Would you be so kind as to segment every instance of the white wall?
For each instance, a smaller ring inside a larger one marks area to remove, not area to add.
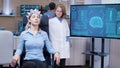
[[[110,67],[108,68],[120,68],[120,40],[116,39],[112,39],[114,40],[111,40],[110,53]]]
[[[101,0],[84,0],[84,4],[100,4],[101,2]]]
[[[120,3],[120,0],[102,0],[103,5],[104,4],[109,3],[107,4],[112,3]]]

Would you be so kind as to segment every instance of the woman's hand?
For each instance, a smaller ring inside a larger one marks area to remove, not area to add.
[[[11,66],[14,67],[20,58],[20,56],[16,54],[15,56],[14,54],[12,61]]]
[[[54,60],[57,62],[55,63],[59,65],[60,61],[60,53],[58,52],[56,52],[54,56]]]

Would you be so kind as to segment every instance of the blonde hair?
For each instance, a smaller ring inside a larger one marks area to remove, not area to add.
[[[62,4],[58,4],[55,10],[59,7],[62,9],[62,17],[60,18],[65,18],[66,16],[66,9],[64,5]],[[55,15],[56,17],[56,14]]]

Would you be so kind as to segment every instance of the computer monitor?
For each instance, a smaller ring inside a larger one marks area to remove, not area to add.
[[[30,9],[34,9],[41,10],[41,6],[39,5],[20,5],[20,15],[22,16],[26,16],[28,14],[26,13],[30,11]]]
[[[86,37],[101,38],[116,38],[120,39],[120,4],[90,4],[86,5],[71,5],[70,8],[70,35],[76,37]]]

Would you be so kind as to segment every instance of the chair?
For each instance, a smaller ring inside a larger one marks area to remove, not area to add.
[[[12,60],[13,54],[13,44],[14,44],[13,40],[13,36],[12,32],[5,30],[0,30],[0,64],[2,68],[2,65],[6,64],[10,64]]]

